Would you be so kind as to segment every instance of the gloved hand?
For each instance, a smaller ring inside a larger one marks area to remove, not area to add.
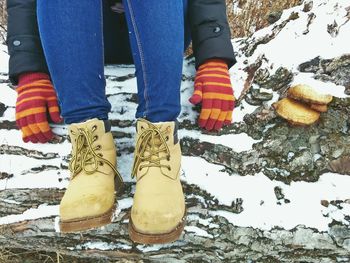
[[[224,60],[218,59],[210,59],[200,66],[196,74],[194,87],[194,92],[192,96],[189,100],[191,103],[195,105],[202,102],[202,107],[199,119],[199,126],[209,131],[213,129],[219,131],[223,126],[231,123],[232,119],[232,113],[235,104],[235,100],[229,74],[228,67]]]
[[[62,122],[59,111],[57,96],[52,84],[48,75],[43,73],[24,73],[19,76],[19,82],[16,90],[18,94],[16,105],[16,120],[17,126],[22,130],[22,138],[24,142],[45,143],[49,141],[53,138],[53,134],[49,126],[47,119],[47,108],[53,122],[58,123]]]

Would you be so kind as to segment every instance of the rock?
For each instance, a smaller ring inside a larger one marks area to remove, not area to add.
[[[329,205],[329,201],[325,200],[321,200],[321,205],[325,207],[328,207]]]
[[[336,21],[334,20],[335,21],[331,24],[328,24],[327,27],[327,32],[334,38],[338,35],[339,31],[339,27]]]
[[[2,117],[5,111],[8,107],[6,106],[4,106],[6,105],[0,102],[0,117]]]
[[[9,179],[13,177],[13,174],[11,174],[4,172],[0,172],[0,180],[7,179]]]
[[[303,63],[299,65],[299,70],[302,72],[310,72],[315,73],[315,78],[325,82],[332,82],[339,85],[345,86],[346,90],[346,94],[349,95],[350,93],[350,54],[345,54],[345,55],[331,59],[323,59],[319,57],[314,58],[310,61]]]
[[[274,188],[275,197],[276,195],[277,200],[281,200],[285,198],[284,194],[283,193],[281,188],[277,186]]]
[[[268,69],[266,68],[259,68],[256,72],[254,78],[255,81],[253,82],[260,84],[260,85],[266,82],[270,76],[270,73]]]
[[[349,241],[350,239],[350,228],[347,227],[347,226],[336,224],[335,224],[331,226],[328,232],[331,237],[335,240],[336,244],[340,246],[346,246],[344,247],[350,251]]]
[[[263,91],[259,89],[252,89],[251,94],[252,98],[256,100],[263,101],[268,101],[272,99],[273,98],[273,94],[270,92]]]
[[[307,0],[309,1],[305,1],[303,9],[303,12],[308,12],[312,10],[313,6],[313,1]]]
[[[308,34],[310,31],[310,26],[313,22],[315,20],[316,16],[314,13],[310,13],[308,16],[308,21],[306,30],[302,33],[305,35]]]
[[[260,77],[254,80],[254,84],[255,83],[260,86],[259,87],[267,89],[272,89],[274,92],[283,88],[287,88],[293,79],[293,75],[288,69],[281,67],[276,70],[276,72],[272,76],[268,76],[267,74],[262,71],[260,71]]]
[[[305,62],[299,65],[298,70],[301,72],[315,73],[319,71],[320,69],[320,64],[321,58],[319,57],[317,57],[307,62]]]
[[[267,20],[269,24],[272,24],[278,21],[281,17],[283,12],[281,11],[274,11],[276,12],[272,12],[268,14]]]
[[[254,97],[250,94],[247,94],[245,97],[245,101],[249,104],[254,106],[258,106],[262,104],[262,101],[258,99],[252,98]]]
[[[329,167],[330,171],[337,173],[350,175],[350,156],[343,156],[343,157],[333,160],[329,163]]]

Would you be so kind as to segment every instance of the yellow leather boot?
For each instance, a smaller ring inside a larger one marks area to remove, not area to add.
[[[137,183],[129,224],[129,233],[130,237],[134,242],[146,244],[167,243],[177,240],[183,231],[186,213],[184,196],[180,180],[181,151],[179,142],[177,136],[177,126],[175,122],[151,123],[141,118],[137,123],[137,131],[136,144],[134,156],[134,163],[132,175],[136,177]]]
[[[123,183],[120,175],[115,168],[116,164],[116,151],[112,135],[110,131],[110,123],[96,119],[93,119],[86,122],[77,124],[73,124],[69,126],[69,134],[72,145],[72,154],[69,166],[71,174],[71,179],[68,187],[60,203],[60,230],[63,232],[74,232],[102,226],[110,223],[115,207],[115,178],[117,181],[117,186],[121,187]]]

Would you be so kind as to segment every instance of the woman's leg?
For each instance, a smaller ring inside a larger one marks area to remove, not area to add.
[[[62,114],[69,126],[69,134],[72,145],[71,158],[69,164],[71,180],[60,203],[59,211],[61,232],[74,232],[102,226],[111,222],[115,200],[115,179],[119,179],[118,186],[122,184],[121,178],[115,167],[116,161],[116,151],[110,127],[110,123],[106,121],[110,107],[105,95],[105,87],[103,53],[102,20],[102,0],[79,1],[63,0],[56,1],[38,0],[38,18],[42,41],[49,68],[62,108]]]
[[[139,106],[136,116],[146,118],[138,120],[137,127],[136,143],[132,173],[137,182],[129,222],[129,235],[134,242],[150,244],[172,242],[179,238],[184,226],[185,212],[185,200],[180,180],[181,152],[180,145],[177,134],[177,128],[176,119],[181,111],[180,98],[180,88],[182,73],[185,31],[184,10],[183,2],[178,0],[159,1],[155,0],[125,0],[127,20],[131,34],[131,43],[134,59],[138,84]]]
[[[38,0],[37,5],[39,28],[44,51],[47,61],[50,73],[59,98],[61,109],[61,113],[67,124],[81,122],[94,118],[107,119],[110,109],[110,105],[105,96],[105,85],[103,51],[102,4],[101,0],[94,0],[82,2],[66,0],[54,1]]]
[[[146,1],[138,0],[123,0],[130,33],[130,38],[136,71],[138,87],[139,106],[137,112],[136,117],[143,117],[153,122],[175,121],[181,111],[180,98],[180,88],[182,73],[184,42],[184,29],[185,25],[184,16],[184,6],[182,1],[176,0],[161,1],[153,0]]]

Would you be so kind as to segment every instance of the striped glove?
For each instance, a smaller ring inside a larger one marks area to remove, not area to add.
[[[47,108],[53,122],[58,123],[62,122],[59,111],[56,93],[48,75],[43,73],[26,73],[20,75],[18,86],[16,90],[18,94],[16,105],[16,120],[17,126],[22,130],[22,137],[24,142],[45,143],[49,141],[53,138],[53,134],[49,126],[47,119]]]
[[[202,107],[199,119],[199,126],[209,131],[213,129],[219,131],[223,126],[231,123],[232,119],[232,112],[234,108],[235,102],[227,64],[222,59],[210,59],[200,66],[197,72],[194,87],[195,85],[193,96],[188,100],[195,105],[202,102]]]

